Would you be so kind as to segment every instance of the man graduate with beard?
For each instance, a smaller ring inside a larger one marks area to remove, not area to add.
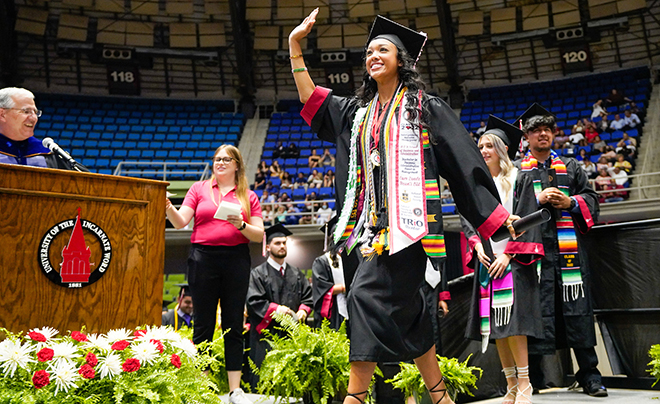
[[[250,325],[250,357],[258,368],[261,364],[269,347],[262,334],[265,329],[274,334],[279,334],[275,328],[276,323],[271,316],[275,313],[281,313],[286,314],[300,321],[305,321],[310,312],[313,304],[312,295],[312,288],[304,275],[298,268],[286,263],[285,259],[287,255],[287,236],[293,234],[280,223],[266,230],[266,250],[269,254],[266,262],[252,269],[246,300],[248,314]],[[255,388],[259,378],[253,375],[251,386]]]
[[[541,260],[540,281],[540,294],[544,336],[541,340],[529,338],[529,359],[531,384],[537,389],[545,386],[540,364],[543,355],[553,355],[556,349],[573,348],[579,368],[575,376],[577,381],[583,388],[584,392],[592,396],[603,397],[608,395],[606,388],[602,385],[601,375],[597,368],[598,360],[594,347],[596,343],[590,288],[590,276],[586,251],[582,242],[583,235],[594,225],[599,213],[598,196],[589,184],[587,176],[575,159],[559,156],[552,148],[557,126],[553,115],[538,104],[534,104],[519,118],[523,125],[523,131],[529,143],[529,150],[522,159],[515,163],[520,170],[519,178],[531,179],[539,208],[549,208],[553,219],[541,225],[542,239],[545,255]]]

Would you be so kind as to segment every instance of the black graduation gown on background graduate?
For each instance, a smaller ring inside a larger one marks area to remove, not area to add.
[[[571,214],[575,227],[583,286],[585,297],[580,296],[575,300],[564,302],[562,296],[561,270],[556,222],[557,210],[548,204],[542,206],[549,209],[553,215],[551,220],[541,225],[542,237],[545,255],[542,261],[540,292],[544,332],[543,340],[531,338],[528,345],[529,353],[533,355],[552,355],[558,349],[569,347],[574,348],[588,348],[596,345],[592,302],[590,288],[590,278],[587,254],[582,241],[583,235],[594,225],[599,213],[599,206],[597,194],[591,187],[584,171],[573,158],[559,156],[566,166],[568,178],[569,195],[577,198],[580,206],[579,212]],[[540,166],[539,170],[543,189],[551,187],[547,169]],[[557,329],[556,306],[562,308],[563,323],[565,328]],[[530,172],[520,172],[522,177],[531,177]],[[516,161],[516,166],[520,168],[520,161]]]
[[[267,324],[264,329],[268,329],[270,333],[281,334],[276,328],[277,322],[269,317],[278,305],[284,305],[296,312],[303,306],[312,308],[312,289],[304,274],[296,267],[287,264],[284,278],[278,270],[265,262],[252,269],[251,273],[246,302],[250,327],[250,357],[258,367],[263,360],[269,347],[267,342],[261,341],[264,336],[261,329]]]
[[[523,234],[514,241],[510,236],[504,252],[516,255],[510,262],[513,279],[513,289],[514,299],[509,323],[498,327],[495,323],[494,311],[491,307],[490,318],[490,337],[491,342],[498,339],[519,335],[539,338],[543,337],[537,264],[544,254],[540,226],[536,226]],[[513,214],[523,217],[538,210],[532,182],[528,177],[521,177],[519,170],[512,196],[513,200]],[[477,253],[473,250],[473,261],[476,263],[472,298],[466,333],[466,338],[481,341],[480,327],[481,321],[479,310],[480,296],[480,289],[479,276],[480,263],[476,257]],[[461,224],[471,249],[479,236],[472,225],[461,216]],[[490,242],[479,239],[486,253],[492,256]]]
[[[395,361],[410,360],[420,356],[433,346],[433,331],[429,313],[421,287],[423,282],[427,257],[420,241],[392,256],[387,252],[368,261],[358,253],[359,263],[348,296],[348,308],[350,321],[349,334],[351,341],[350,361]],[[480,230],[489,236],[509,216],[499,203],[497,191],[483,159],[463,126],[451,108],[439,98],[430,96],[423,101],[429,113],[428,118],[432,152],[424,164],[449,182],[457,204]],[[319,138],[337,144],[336,169],[336,186],[337,210],[341,212],[345,196],[348,175],[350,139],[354,116],[359,107],[357,99],[333,96],[331,91],[318,85],[301,113]],[[440,222],[442,218],[433,218]]]
[[[337,295],[332,295],[329,302],[327,300],[335,284],[331,265],[325,254],[316,258],[312,265],[312,272],[313,276],[312,280],[314,319],[314,327],[320,327],[324,318],[322,314],[324,307],[324,303],[329,306],[327,311],[330,327],[334,329],[339,329],[345,318],[339,313],[337,305]]]

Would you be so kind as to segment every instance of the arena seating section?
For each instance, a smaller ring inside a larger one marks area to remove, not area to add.
[[[37,94],[37,106],[44,111],[35,131],[36,138],[51,137],[74,158],[95,172],[111,175],[121,161],[138,162],[209,163],[214,151],[220,144],[227,143],[238,145],[245,122],[243,114],[233,113],[234,105],[233,101],[208,101],[129,99]],[[200,167],[181,165],[175,168],[176,174],[167,176],[167,180],[199,180]],[[129,166],[133,176],[163,179],[162,175],[144,173],[162,169],[162,167]]]
[[[319,140],[300,116],[300,106],[292,106],[285,112],[274,113],[271,118],[261,158],[270,166],[273,161],[273,152],[280,141],[285,145],[295,141],[301,153],[298,158],[285,159],[279,158],[277,160],[282,169],[288,172],[294,180],[301,171],[307,179],[311,171],[308,166],[308,157],[312,154],[312,149],[316,149],[318,155],[322,155],[325,148],[329,148],[331,154],[336,155],[336,149],[333,144]],[[292,200],[304,200],[307,193],[316,192],[318,199],[329,199],[334,198],[334,189],[330,187],[317,189],[312,187],[306,191],[302,188],[287,191]],[[319,167],[317,171],[324,173],[330,170],[334,172],[335,166]],[[274,187],[279,188],[280,180],[272,177],[267,180],[272,182]],[[256,190],[260,197],[263,191]]]

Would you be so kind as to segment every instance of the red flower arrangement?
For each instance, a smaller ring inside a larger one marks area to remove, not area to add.
[[[95,376],[95,371],[93,367],[88,364],[83,364],[78,371],[78,372],[83,378],[88,379],[93,379]]]
[[[37,358],[39,362],[46,362],[52,359],[54,355],[54,350],[50,348],[42,348],[37,354]]]
[[[154,344],[157,348],[160,354],[161,352],[161,355],[164,351],[164,347],[163,343],[160,340],[152,339],[149,341]]]
[[[98,360],[95,354],[89,351],[85,357],[85,359],[86,363],[93,367],[97,365],[98,364]]]
[[[172,354],[170,361],[174,367],[179,368],[181,367],[181,361],[180,357],[176,354]]]
[[[73,339],[79,342],[84,342],[88,340],[87,336],[83,333],[78,331],[72,331],[71,336]]]
[[[111,349],[117,351],[122,351],[127,348],[130,344],[131,343],[125,340],[119,340],[112,344]]]
[[[126,372],[135,372],[140,369],[140,361],[134,358],[128,358],[122,365],[122,369]]]
[[[40,370],[35,372],[32,378],[32,380],[33,384],[36,389],[40,389],[50,384],[50,380],[49,378],[50,374],[46,371],[44,370]]]
[[[48,340],[47,339],[43,334],[38,332],[33,331],[28,333],[28,337],[29,337],[33,340],[39,342],[45,342]]]

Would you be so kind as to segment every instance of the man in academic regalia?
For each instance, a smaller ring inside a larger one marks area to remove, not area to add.
[[[520,170],[519,176],[528,176],[535,183],[534,188],[539,208],[548,208],[552,213],[552,219],[542,225],[542,238],[545,254],[541,262],[540,296],[544,333],[544,340],[529,338],[530,379],[535,388],[542,388],[545,384],[540,364],[543,355],[552,355],[558,349],[569,347],[573,348],[579,368],[575,376],[577,381],[588,395],[602,397],[607,396],[607,390],[602,384],[601,375],[597,368],[598,360],[594,348],[596,344],[590,288],[590,279],[587,256],[581,237],[593,226],[599,213],[598,197],[590,185],[587,176],[575,159],[559,156],[551,149],[557,128],[553,115],[538,104],[533,104],[520,118],[530,149],[523,158],[515,163]]]
[[[192,326],[193,305],[192,296],[188,284],[182,284],[180,290],[175,308],[169,310],[162,314],[162,325],[170,325],[176,330],[180,329],[183,325],[190,327]]]
[[[275,328],[276,323],[271,316],[275,313],[282,313],[304,322],[311,311],[312,301],[312,289],[304,274],[297,268],[284,262],[287,255],[287,236],[293,234],[280,223],[266,230],[266,250],[269,254],[266,262],[252,269],[246,301],[250,326],[250,357],[256,365],[260,366],[269,347],[268,343],[264,339],[263,331],[267,329],[272,333],[279,333]],[[255,376],[252,379],[252,388],[256,387],[259,378]]]
[[[33,93],[23,88],[8,87],[0,89],[0,163],[64,169],[74,169],[69,163],[56,154],[52,153],[50,149],[42,145],[42,142],[34,137],[34,129],[42,112],[36,108]],[[75,165],[83,172],[89,170],[79,164]]]

